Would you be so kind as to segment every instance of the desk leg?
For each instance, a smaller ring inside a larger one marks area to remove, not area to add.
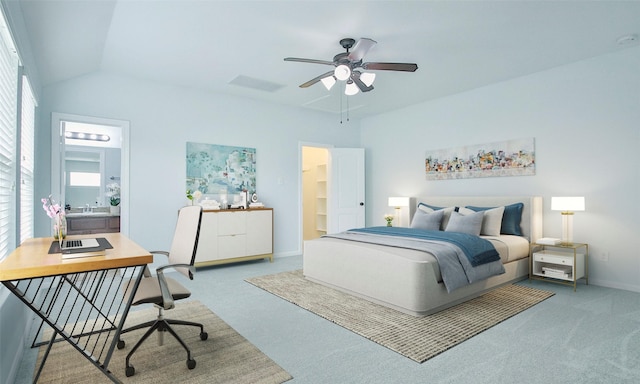
[[[53,344],[58,337],[65,340],[115,383],[121,383],[107,368],[116,346],[134,296],[143,275],[145,265],[141,266],[89,272],[66,276],[57,276],[2,282],[8,289],[40,317],[54,331],[49,342],[36,376],[35,381],[39,378]],[[120,291],[122,286],[131,293],[125,298]],[[44,279],[52,279],[50,284],[45,284]],[[75,278],[79,276],[82,282],[78,284]],[[133,283],[131,290],[125,288]]]
[[[34,384],[37,383],[45,363],[48,357],[50,351],[54,343],[57,336],[57,332],[53,332],[52,335],[51,339],[48,344],[47,348],[44,353],[42,360],[39,366],[33,382]]]

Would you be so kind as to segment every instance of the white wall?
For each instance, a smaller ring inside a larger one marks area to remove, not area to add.
[[[537,195],[544,197],[544,236],[561,237],[560,212],[550,211],[550,196],[586,196],[586,212],[576,212],[574,219],[574,241],[590,243],[590,283],[640,292],[640,202],[640,170],[636,154],[640,146],[640,46],[614,53],[407,108],[403,110],[365,119],[361,122],[362,142],[367,154],[368,225],[382,225],[382,215],[390,210],[386,205],[387,196],[462,195]],[[537,167],[535,176],[509,177],[436,181],[426,181],[424,167],[425,151],[528,137],[535,137]],[[604,253],[609,253],[609,261],[600,260]]]
[[[49,136],[51,112],[57,112],[117,119],[130,121],[130,237],[147,249],[167,249],[172,237],[177,210],[186,203],[185,191],[186,163],[186,141],[257,148],[257,192],[261,201],[274,209],[274,251],[276,255],[296,254],[300,252],[299,151],[299,141],[333,144],[337,147],[351,147],[359,145],[359,131],[357,122],[341,125],[336,117],[305,110],[226,96],[222,96],[191,89],[172,87],[106,74],[94,74],[44,88],[40,113],[42,123],[38,127],[38,162],[36,195],[47,195],[50,182],[49,170],[50,142]],[[48,224],[45,217],[38,217],[39,221],[36,236],[48,234]]]

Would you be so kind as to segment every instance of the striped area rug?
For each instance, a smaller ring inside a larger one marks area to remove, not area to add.
[[[300,270],[246,279],[246,281],[292,303],[419,363],[423,362],[554,295],[554,293],[518,285],[506,285],[476,298],[429,316],[415,317],[325,286],[306,280]]]
[[[209,336],[206,341],[200,341],[198,328],[175,326],[174,329],[191,349],[192,356],[196,361],[196,367],[190,371],[186,365],[186,352],[171,335],[165,335],[163,345],[159,347],[154,335],[145,341],[132,357],[131,362],[135,368],[135,376],[125,377],[125,358],[127,354],[146,329],[133,331],[122,336],[126,344],[124,349],[115,351],[109,366],[110,371],[124,383],[147,383],[151,384],[172,383],[221,383],[242,384],[251,383],[278,384],[292,379],[288,373],[198,301],[176,303],[176,308],[165,312],[166,318],[181,319],[202,323]],[[91,363],[66,342],[62,341],[54,344],[46,362],[38,383],[112,383],[109,379]],[[126,322],[128,326],[155,319],[159,313],[154,307],[130,312]],[[40,347],[36,370],[39,365],[46,345]],[[42,340],[49,340],[51,330],[46,332]]]

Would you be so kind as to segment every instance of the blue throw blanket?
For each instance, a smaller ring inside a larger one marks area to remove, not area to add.
[[[463,233],[455,232],[420,230],[402,227],[370,227],[366,228],[351,229],[350,231],[364,233],[391,236],[398,236],[424,240],[442,241],[459,246],[473,267],[495,261],[500,260],[500,257],[494,246],[487,240],[479,237]]]

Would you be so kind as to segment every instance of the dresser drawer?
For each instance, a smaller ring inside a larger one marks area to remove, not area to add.
[[[236,235],[243,234],[246,232],[246,212],[242,211],[232,211],[228,212],[222,212],[218,213],[218,236]]]
[[[555,253],[544,251],[541,252],[533,253],[534,261],[539,262],[572,266],[573,264],[573,254],[568,254]]]
[[[217,259],[235,258],[245,256],[246,250],[246,237],[243,233],[242,235],[218,236],[218,252]]]

